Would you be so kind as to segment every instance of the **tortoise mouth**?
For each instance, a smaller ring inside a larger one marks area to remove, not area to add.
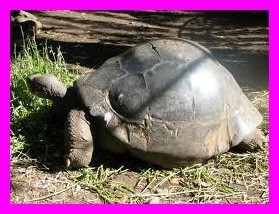
[[[28,77],[26,81],[28,88],[30,91],[32,93],[42,98],[46,98],[47,91],[45,87],[41,84],[39,80],[42,76],[43,75],[32,75]]]
[[[26,80],[27,85],[29,90],[33,93],[36,94],[37,90],[35,90],[39,87],[36,87],[36,84],[34,79],[40,75],[31,75],[33,76],[29,76]]]

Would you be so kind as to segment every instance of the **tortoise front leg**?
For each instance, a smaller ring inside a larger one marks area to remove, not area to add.
[[[65,157],[66,161],[66,168],[77,168],[84,167],[88,166],[91,161],[93,152],[93,138],[91,132],[90,126],[90,122],[86,119],[85,112],[81,110],[74,109],[70,110],[66,120],[65,129],[65,139],[66,153]]]

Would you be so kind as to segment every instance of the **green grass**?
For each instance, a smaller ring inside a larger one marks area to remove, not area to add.
[[[31,150],[41,152],[46,150],[48,146],[52,146],[48,138],[49,134],[51,137],[53,130],[46,121],[48,112],[49,112],[51,105],[51,101],[43,99],[40,99],[34,96],[29,92],[26,81],[27,77],[33,74],[42,73],[54,73],[64,84],[68,85],[72,84],[72,81],[79,75],[67,72],[62,54],[59,49],[55,50],[49,47],[45,46],[39,50],[35,42],[31,40],[25,46],[22,52],[14,55],[11,62],[11,128],[12,162],[21,162],[35,161],[28,154]],[[44,157],[46,160],[47,154],[46,152]]]
[[[17,203],[34,201],[42,203],[54,203],[56,198],[65,191],[72,190],[74,186],[78,186],[82,189],[98,196],[101,202],[106,203],[236,203],[268,203],[268,144],[264,144],[263,149],[255,153],[238,154],[229,152],[210,160],[205,164],[199,164],[181,169],[164,170],[128,157],[122,157],[101,152],[96,154],[95,161],[91,167],[74,171],[64,170],[60,167],[63,153],[56,148],[59,143],[59,136],[63,130],[60,126],[52,123],[49,115],[51,108],[51,102],[34,96],[29,92],[26,83],[26,79],[29,75],[37,73],[54,73],[65,85],[71,85],[78,75],[67,71],[63,57],[59,49],[52,49],[46,45],[38,49],[37,44],[31,40],[20,54],[14,55],[11,64],[12,71],[11,79],[11,159],[12,171],[18,168],[27,170],[29,174],[25,173],[25,177],[31,177],[35,179],[38,171],[44,174],[44,178],[40,177],[36,179],[49,179],[62,173],[74,185],[52,192],[41,192],[39,198],[25,191],[25,199],[20,201],[13,196],[13,202]],[[261,128],[268,134],[268,91],[262,91],[252,97],[254,103],[264,116],[265,120]],[[12,175],[12,181],[17,182],[18,177]],[[79,202],[87,203],[85,195]]]

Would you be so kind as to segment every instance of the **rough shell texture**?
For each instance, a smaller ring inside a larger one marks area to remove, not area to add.
[[[165,39],[148,42],[131,49],[119,56],[108,60],[95,72],[82,77],[75,82],[79,95],[84,104],[89,110],[92,116],[104,121],[103,126],[108,132],[122,143],[118,144],[142,159],[164,165],[170,162],[174,162],[179,165],[195,160],[203,160],[226,151],[238,143],[258,126],[262,119],[261,115],[246,97],[230,73],[220,64],[216,60],[207,49],[196,43],[185,40],[169,40]]]

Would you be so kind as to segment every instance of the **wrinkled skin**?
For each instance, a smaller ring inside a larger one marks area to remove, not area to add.
[[[261,133],[256,127],[261,123],[262,119],[260,114],[243,93],[231,74],[222,66],[215,59],[207,49],[192,41],[180,40],[155,40],[141,45],[107,61],[95,72],[84,75],[74,82],[75,95],[78,99],[70,99],[72,102],[66,122],[65,135],[67,149],[66,162],[68,167],[79,167],[88,165],[92,159],[93,143],[110,151],[120,153],[128,153],[140,159],[165,167],[171,167],[184,166],[203,161],[227,151],[232,147],[240,145],[247,150],[254,150],[260,147],[264,139]],[[46,80],[42,75],[46,89],[52,89],[53,96],[49,96],[50,92],[44,92],[48,98],[60,103],[64,97],[57,99],[56,95],[64,91],[57,80]],[[48,86],[49,82],[53,83],[57,86]],[[32,79],[30,83],[36,82]]]

